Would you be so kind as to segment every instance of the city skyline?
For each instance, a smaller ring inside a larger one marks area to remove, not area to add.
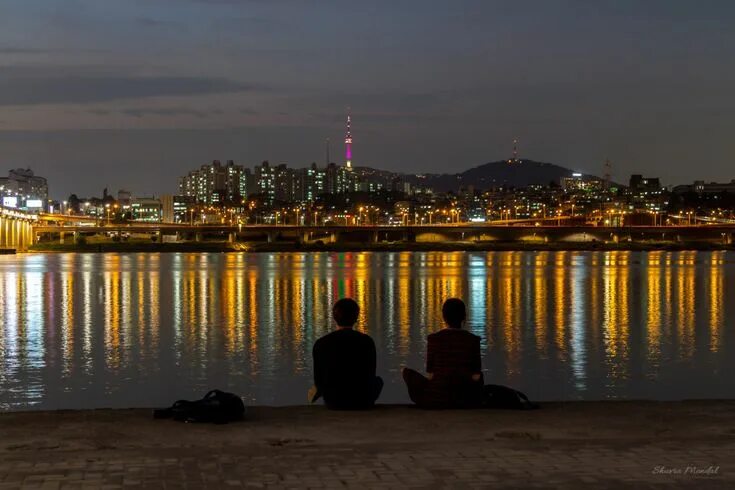
[[[9,0],[3,8],[0,30],[0,164],[7,169],[29,167],[50,180],[52,195],[93,194],[106,184],[148,194],[174,191],[156,187],[170,176],[214,159],[254,165],[263,160],[299,167],[323,160],[325,139],[344,141],[345,107],[350,107],[359,150],[353,164],[401,172],[457,172],[511,155],[513,138],[520,138],[520,157],[551,162],[591,174],[601,174],[605,158],[613,161],[613,178],[622,179],[634,172],[661,176],[665,184],[731,180],[733,107],[728,96],[735,69],[721,60],[733,57],[735,5],[717,0],[703,6],[684,2],[462,2],[405,2],[398,6],[379,1],[370,5],[325,1],[316,7],[297,0],[281,2],[190,0],[162,0],[121,2],[80,0],[73,2]]]

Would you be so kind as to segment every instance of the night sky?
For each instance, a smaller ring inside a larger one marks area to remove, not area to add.
[[[344,118],[348,105],[353,113],[354,164],[402,171],[453,172],[510,156],[514,136],[520,139],[520,156],[559,164],[598,175],[607,157],[613,162],[613,178],[624,182],[632,172],[661,177],[665,184],[735,179],[735,2],[662,0],[600,1],[455,1],[156,0],[1,0],[0,5],[0,172],[28,166],[48,179],[52,196],[101,194],[102,187],[127,188],[139,196],[174,192],[178,176],[216,158],[252,166],[265,159],[298,167],[325,160],[325,138],[331,138],[333,160],[341,161]]]

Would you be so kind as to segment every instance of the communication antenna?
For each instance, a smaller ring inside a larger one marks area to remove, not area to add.
[[[603,173],[603,182],[605,190],[609,189],[610,188],[611,176],[611,171],[612,167],[611,163],[609,159],[606,159],[604,164]]]
[[[520,163],[520,161],[518,157],[518,138],[514,138],[513,143],[513,150],[511,159],[507,160],[509,164],[513,164]]]

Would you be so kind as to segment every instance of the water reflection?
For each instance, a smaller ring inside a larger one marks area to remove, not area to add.
[[[441,327],[440,303],[448,296],[464,297],[469,307],[468,328],[482,337],[487,381],[514,385],[538,399],[733,397],[735,390],[718,378],[735,364],[731,322],[727,321],[735,278],[733,255],[725,252],[565,252],[411,253],[372,253],[19,255],[0,257],[0,409],[161,405],[217,387],[245,394],[251,403],[270,404],[302,403],[310,379],[312,342],[329,330],[331,305],[338,297],[351,296],[363,306],[357,327],[373,335],[378,346],[380,370],[387,382],[383,402],[407,401],[398,373],[401,365],[423,366],[425,336]]]

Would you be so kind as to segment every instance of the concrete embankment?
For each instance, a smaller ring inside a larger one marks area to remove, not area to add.
[[[538,411],[508,411],[490,410],[429,412],[402,406],[381,406],[366,412],[331,412],[321,407],[251,408],[245,422],[225,425],[196,425],[152,419],[150,409],[8,413],[0,414],[0,488],[126,488],[138,486],[149,488],[199,488],[250,487],[296,488],[313,487],[396,488],[530,488],[534,487],[657,488],[732,488],[735,483],[735,401],[691,401],[683,402],[548,402]]]

